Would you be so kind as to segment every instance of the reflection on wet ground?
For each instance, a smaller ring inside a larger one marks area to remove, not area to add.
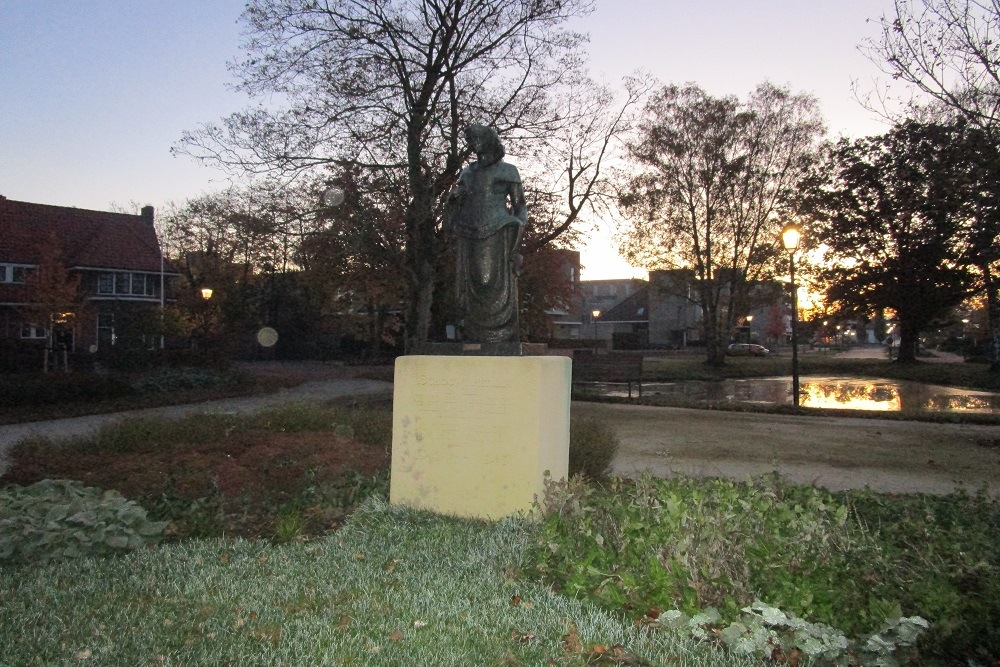
[[[1000,414],[1000,394],[940,386],[900,380],[872,380],[831,377],[805,376],[800,379],[800,404],[805,407],[886,411],[917,410],[937,412],[967,412]],[[683,396],[694,401],[746,403],[791,404],[791,377],[732,380],[712,382],[643,383],[643,396],[662,394]],[[616,385],[601,385],[601,394],[612,396],[628,396],[627,387]]]

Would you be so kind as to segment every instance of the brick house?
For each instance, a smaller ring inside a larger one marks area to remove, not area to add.
[[[163,307],[168,281],[177,273],[164,271],[162,254],[153,223],[154,209],[150,206],[144,207],[139,215],[97,211],[16,201],[0,196],[0,342],[40,346],[59,344],[70,351],[95,352],[113,345],[121,335],[125,320],[133,316],[154,314]],[[62,266],[55,270],[77,285],[75,303],[67,306],[67,312],[45,318],[39,315],[37,278],[46,262]]]

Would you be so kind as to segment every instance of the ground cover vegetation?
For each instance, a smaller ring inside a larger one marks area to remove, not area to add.
[[[746,636],[746,608],[760,601],[806,620],[836,628],[852,643],[846,652],[863,659],[871,634],[884,630],[896,620],[918,615],[931,623],[919,642],[916,664],[996,664],[1000,643],[995,621],[1000,611],[1000,562],[997,558],[999,505],[985,496],[894,496],[863,492],[830,493],[813,487],[786,485],[775,477],[744,483],[723,480],[647,479],[613,480],[605,488],[576,482],[555,486],[546,497],[545,516],[532,558],[532,571],[568,595],[589,595],[609,608],[628,610],[637,619],[656,623],[665,611],[675,609],[693,618],[710,607],[718,638]],[[803,650],[802,640],[788,635],[782,649],[786,659]]]
[[[5,663],[21,665],[183,665],[260,664],[309,665],[524,665],[528,666],[618,664],[705,667],[746,667],[762,664],[758,658],[716,652],[673,628],[650,630],[589,601],[552,593],[548,586],[522,577],[533,534],[532,524],[516,518],[494,523],[449,518],[386,507],[382,502],[364,504],[337,533],[320,539],[283,544],[239,539],[189,540],[110,559],[87,559],[0,570],[0,629]]]
[[[40,664],[67,664],[93,656],[113,665],[156,660],[163,664],[272,658],[296,665],[335,653],[370,664],[401,664],[401,654],[427,656],[425,664],[455,664],[455,655],[484,655],[482,664],[758,664],[768,661],[838,665],[848,658],[870,664],[911,655],[906,644],[920,636],[913,664],[988,662],[998,649],[995,625],[1000,597],[1000,507],[985,497],[892,496],[858,492],[835,494],[769,479],[747,484],[717,480],[621,480],[605,476],[617,442],[602,424],[574,422],[571,450],[590,452],[592,478],[603,477],[604,486],[579,479],[553,487],[541,511],[541,522],[488,524],[384,509],[385,469],[368,463],[386,453],[389,411],[299,405],[246,418],[208,414],[180,422],[133,421],[103,431],[90,441],[60,445],[30,441],[14,450],[11,482],[70,473],[59,460],[68,459],[90,488],[125,489],[122,496],[89,490],[92,518],[73,526],[45,525],[30,535],[31,563],[12,557],[0,572],[0,634],[19,656],[39,656]],[[82,525],[114,540],[77,539],[78,552],[132,548],[96,500],[135,506],[121,517],[155,522],[153,526],[132,525],[130,537],[173,543],[109,560],[79,559],[43,566],[37,552],[58,551]],[[30,517],[63,520],[72,515],[43,483]],[[62,623],[23,633],[23,618],[41,618],[54,603],[79,608]],[[690,641],[726,650],[702,654]],[[363,498],[374,504],[354,515]],[[547,584],[570,597],[553,595]]]

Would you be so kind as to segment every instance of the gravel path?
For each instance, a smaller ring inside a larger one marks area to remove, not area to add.
[[[946,494],[962,486],[972,492],[984,485],[993,496],[1000,496],[1000,427],[875,419],[779,415],[592,403],[573,403],[573,415],[591,417],[612,426],[622,443],[613,467],[618,474],[633,475],[648,472],[658,477],[680,473],[698,476],[721,476],[740,480],[778,470],[791,481],[814,484],[835,490],[866,487],[883,492],[920,492]]]
[[[660,477],[678,473],[743,479],[777,470],[794,482],[815,483],[832,489],[869,487],[878,491],[948,493],[960,486],[972,490],[985,486],[993,496],[1000,496],[1000,427],[869,419],[777,415],[576,402],[572,406],[574,416],[591,416],[613,426],[622,443],[614,467],[619,474],[634,475],[647,472]],[[272,405],[307,400],[318,401],[353,395],[391,395],[391,382],[345,377],[342,369],[315,364],[295,368],[309,380],[298,386],[266,395],[33,423],[0,426],[0,472],[6,469],[6,449],[24,438],[39,435],[59,440],[87,435],[106,424],[128,418],[150,415],[178,418],[196,412],[253,412]],[[269,373],[288,370],[285,364],[271,366],[259,365]]]

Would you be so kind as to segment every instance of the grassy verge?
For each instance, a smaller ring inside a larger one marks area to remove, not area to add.
[[[191,403],[264,393],[302,382],[296,378],[258,377],[243,372],[187,369],[161,369],[148,373],[117,374],[104,376],[80,374],[68,375],[0,375],[0,425],[125,411],[153,407]]]
[[[902,365],[886,359],[849,359],[817,354],[803,354],[800,358],[800,375],[826,375],[907,380],[939,385],[1000,392],[1000,373],[992,373],[987,365],[971,363],[938,363],[920,362]],[[765,358],[729,357],[723,367],[710,367],[698,358],[675,358],[647,357],[644,361],[643,380],[671,382],[694,380],[709,381],[716,380],[761,377],[789,376],[791,360],[787,357],[773,357]]]
[[[391,509],[374,502],[355,514],[336,535],[314,541],[280,545],[239,540],[200,540],[164,546],[116,559],[88,559],[51,566],[0,571],[0,643],[4,645],[3,663],[15,665],[212,665],[235,664],[326,665],[581,665],[600,664],[742,666],[761,662],[701,647],[673,632],[641,630],[630,621],[583,600],[573,600],[517,576],[530,542],[531,526],[517,519],[488,524]]]

